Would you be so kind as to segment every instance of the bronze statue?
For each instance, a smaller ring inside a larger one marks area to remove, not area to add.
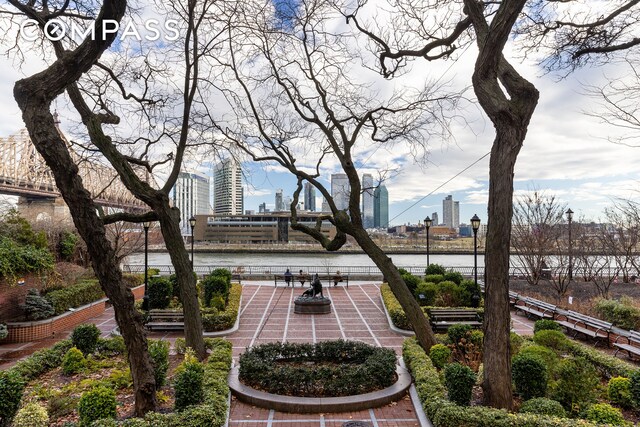
[[[316,273],[311,283],[311,288],[305,291],[302,295],[304,297],[315,297],[319,294],[322,298],[324,298],[322,290],[322,285],[319,279],[319,277],[317,273]]]

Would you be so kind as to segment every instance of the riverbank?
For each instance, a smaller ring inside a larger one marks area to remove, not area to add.
[[[343,249],[333,252],[329,252],[321,248],[313,247],[289,247],[289,248],[273,246],[261,247],[262,246],[247,247],[195,246],[193,252],[199,254],[249,254],[254,253],[299,254],[333,254],[337,255],[360,254],[365,254],[360,248],[353,248]],[[426,256],[426,249],[416,248],[386,248],[382,247],[383,251],[388,254],[409,255],[421,255]],[[466,249],[448,249],[430,249],[430,255],[473,255],[473,251]],[[157,246],[148,248],[149,253],[166,253],[166,248]],[[478,254],[482,253],[481,249]]]

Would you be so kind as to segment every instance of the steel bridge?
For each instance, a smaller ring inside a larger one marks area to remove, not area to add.
[[[56,186],[53,174],[33,145],[26,128],[6,138],[0,137],[0,194],[18,196],[32,200],[36,199],[53,200],[60,198],[61,194]],[[74,151],[61,131],[60,134],[69,147],[72,158],[79,168],[81,177],[85,187],[91,194],[98,205],[113,208],[120,208],[126,210],[133,211],[145,209],[146,205],[141,201],[135,198],[122,183],[114,169],[96,161],[84,159]]]

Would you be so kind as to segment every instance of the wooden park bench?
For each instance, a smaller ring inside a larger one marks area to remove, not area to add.
[[[581,334],[588,338],[594,338],[596,347],[599,341],[606,340],[608,346],[610,332],[613,325],[609,322],[604,321],[573,311],[568,311],[558,314],[557,323],[566,328],[568,332],[573,331],[573,337],[577,336],[577,334]]]
[[[620,350],[626,351],[630,359],[633,356],[631,355],[640,356],[640,332],[632,330],[627,334],[618,336],[613,344],[613,346],[617,348],[614,354],[615,357]],[[622,338],[627,339],[627,343],[617,342]],[[639,345],[634,345],[633,343],[637,344]]]
[[[515,306],[516,305],[518,300],[521,298],[519,294],[513,291],[509,291],[509,303],[511,306]]]
[[[151,309],[148,314],[148,320],[146,327],[151,330],[184,330],[184,315],[182,311],[178,311],[161,309]]]
[[[442,330],[446,331],[451,326],[458,324],[465,324],[477,329],[482,326],[482,322],[477,310],[473,309],[455,308],[430,308],[427,311],[431,325],[434,330]]]
[[[516,313],[519,311],[523,312],[528,318],[532,316],[542,319],[548,319],[553,320],[557,308],[555,305],[531,298],[525,297],[520,297],[514,302],[514,306]],[[522,302],[522,304],[518,303]]]
[[[334,286],[336,275],[319,275],[319,280],[323,283],[323,287],[329,287]],[[274,286],[277,286],[278,282],[286,282],[284,274],[278,274],[274,276]],[[344,283],[348,289],[349,276],[344,274],[341,274],[337,283]],[[305,274],[305,286],[309,286],[313,279],[314,274]],[[300,285],[299,274],[293,274],[291,282],[295,288],[296,283]]]

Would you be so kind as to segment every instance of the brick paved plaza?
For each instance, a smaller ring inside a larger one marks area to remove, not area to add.
[[[370,344],[392,348],[400,355],[404,337],[390,329],[380,298],[379,285],[365,282],[352,282],[347,290],[344,286],[324,288],[324,295],[332,300],[332,313],[323,315],[303,315],[294,313],[294,298],[302,293],[302,287],[273,286],[270,282],[246,282],[243,287],[239,329],[226,337],[233,343],[233,352],[235,362],[247,346],[276,341],[297,342],[315,342],[323,340],[346,339],[363,341]],[[254,407],[232,399],[230,411],[229,427],[279,426],[286,427],[338,427],[347,421],[365,420],[375,427],[404,427],[421,425],[412,399],[408,396],[397,402],[377,409],[335,414],[292,414]],[[69,335],[69,331],[53,339],[32,343],[0,345],[0,369],[6,369],[18,359]],[[116,326],[110,307],[106,312],[92,320],[101,330],[106,337]],[[532,323],[523,316],[512,315],[514,330],[521,334],[532,334]],[[149,333],[152,338],[162,338],[172,341],[183,334],[173,332],[169,333]]]

